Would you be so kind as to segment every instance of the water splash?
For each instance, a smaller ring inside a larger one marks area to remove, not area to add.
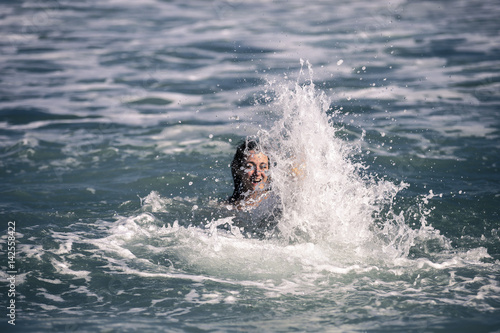
[[[315,87],[312,77],[313,73],[311,65],[307,61],[308,78],[302,69],[297,82],[270,82],[271,89],[276,93],[276,97],[269,107],[278,118],[269,129],[262,129],[258,134],[263,145],[268,147],[273,166],[271,170],[273,189],[281,199],[283,214],[279,227],[282,237],[293,243],[311,242],[329,247],[335,252],[345,253],[345,257],[376,257],[383,256],[391,260],[403,256],[407,256],[419,232],[409,228],[403,213],[396,214],[392,206],[398,193],[409,185],[404,183],[396,184],[376,177],[368,173],[367,167],[360,162],[355,162],[354,155],[359,152],[359,147],[337,137],[337,129],[332,125],[339,113],[330,109],[330,101],[326,94]],[[425,226],[425,214],[420,214],[421,222]],[[427,227],[426,232],[433,228]]]
[[[456,263],[460,266],[468,257],[480,258],[486,254],[483,250],[458,256],[450,252],[449,241],[426,222],[431,210],[429,206],[433,193],[415,199],[402,210],[397,196],[409,185],[402,183],[397,184],[370,173],[366,165],[353,157],[361,152],[357,144],[340,139],[334,124],[339,114],[330,108],[330,99],[313,84],[311,65],[307,63],[308,77],[304,80],[304,70],[296,82],[282,81],[270,82],[268,91],[273,91],[274,101],[268,105],[276,119],[269,128],[260,130],[257,135],[262,145],[266,147],[271,160],[271,174],[273,190],[278,196],[282,207],[282,215],[278,222],[279,234],[271,239],[248,238],[232,227],[234,211],[220,214],[221,205],[192,197],[180,198],[164,198],[154,191],[141,200],[140,215],[119,220],[108,238],[97,246],[109,248],[109,244],[117,244],[117,252],[123,247],[125,259],[132,253],[143,261],[150,262],[153,272],[184,275],[191,269],[203,276],[239,284],[258,283],[265,289],[269,287],[268,280],[273,280],[272,287],[288,294],[291,289],[284,281],[294,281],[299,289],[317,279],[323,281],[329,278],[329,274],[344,275],[354,272],[371,275],[388,270],[407,274],[417,267],[444,267]],[[144,249],[143,244],[155,244]],[[221,229],[222,224],[231,227]]]

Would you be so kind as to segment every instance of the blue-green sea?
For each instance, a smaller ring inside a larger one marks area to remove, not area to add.
[[[500,4],[493,0],[382,1],[218,0],[83,0],[22,0],[0,2],[0,331],[10,332],[500,332]],[[245,217],[223,204],[233,190],[230,166],[237,144],[247,137],[259,138],[271,159],[272,190],[281,206],[274,231],[258,235],[245,228]]]

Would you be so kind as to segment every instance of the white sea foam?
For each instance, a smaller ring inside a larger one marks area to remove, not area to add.
[[[82,278],[88,281],[90,281],[90,271],[82,270],[74,270],[70,267],[72,266],[69,262],[64,259],[59,260],[55,258],[54,258],[50,260],[50,261],[55,270],[60,274],[67,275],[75,276],[77,278]]]
[[[44,288],[39,288],[38,291],[37,295],[38,295],[42,296],[51,301],[56,302],[64,302],[64,299],[61,297],[57,295],[51,294]]]
[[[339,306],[346,306],[346,296],[355,291],[358,297],[374,297],[382,301],[393,297],[410,298],[404,304],[426,304],[426,297],[422,298],[422,293],[431,293],[436,281],[454,292],[465,291],[471,283],[479,283],[484,286],[476,296],[470,295],[449,302],[456,305],[466,304],[485,297],[491,297],[498,287],[494,280],[454,277],[454,271],[480,264],[479,260],[488,255],[483,248],[452,256],[444,255],[442,259],[434,260],[423,258],[415,260],[403,257],[391,261],[383,260],[376,262],[366,257],[349,258],[344,257],[353,254],[339,249],[333,249],[323,244],[308,242],[289,244],[274,240],[261,240],[236,237],[219,229],[216,234],[200,228],[172,225],[160,226],[161,221],[137,216],[116,221],[121,227],[137,233],[132,239],[124,233],[112,231],[107,238],[107,243],[121,244],[122,252],[116,251],[109,252],[107,247],[101,247],[102,255],[109,261],[106,269],[117,273],[149,279],[181,279],[191,284],[192,289],[184,295],[184,301],[195,305],[224,303],[235,304],[247,300],[248,295],[241,295],[240,288],[253,290],[270,299],[289,295],[304,296],[318,292],[325,293],[334,298]],[[175,266],[166,267],[149,259],[160,253],[171,259]],[[222,289],[210,290],[203,288],[208,282],[226,286]],[[359,290],[358,282],[364,284],[369,283],[373,288]],[[131,250],[143,258],[132,258],[126,254]],[[193,273],[186,272],[185,267],[195,268]],[[93,244],[101,244],[95,240],[87,240]],[[482,310],[492,309],[482,305]],[[394,285],[395,278],[400,285]],[[152,244],[151,248],[143,245]]]

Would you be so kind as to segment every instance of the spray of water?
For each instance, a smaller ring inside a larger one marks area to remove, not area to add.
[[[269,83],[276,94],[275,100],[270,106],[274,115],[278,114],[278,118],[269,129],[262,129],[258,135],[263,145],[268,147],[271,160],[274,165],[271,170],[273,189],[279,196],[283,209],[283,216],[279,223],[279,229],[282,237],[292,243],[310,242],[330,247],[334,251],[343,252],[353,260],[352,256],[381,256],[393,258],[407,255],[415,235],[407,225],[402,214],[398,215],[391,211],[391,206],[398,192],[407,187],[404,183],[398,184],[378,179],[367,172],[367,167],[351,158],[360,148],[337,137],[335,128],[332,124],[337,113],[330,109],[331,102],[324,93],[316,88],[313,82],[311,65],[307,62],[308,78],[301,84],[305,75],[302,69],[298,81],[291,84],[287,82]]]

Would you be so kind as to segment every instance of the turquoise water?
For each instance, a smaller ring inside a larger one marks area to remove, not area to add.
[[[0,159],[1,265],[2,331],[37,332],[149,332],[262,331],[495,332],[500,331],[500,176],[499,172],[500,98],[500,6],[494,1],[353,2],[299,1],[106,1],[49,1],[4,2],[0,16]],[[229,165],[237,143],[247,135],[257,136],[271,148],[273,188],[280,197],[284,208],[275,237],[261,239],[214,227],[231,221],[234,214],[219,204],[233,192]],[[8,273],[8,222],[16,222],[16,273]],[[7,303],[16,300],[16,326],[9,324]],[[289,178],[290,165],[303,166],[303,178]],[[9,297],[9,275],[15,275],[15,298]]]

